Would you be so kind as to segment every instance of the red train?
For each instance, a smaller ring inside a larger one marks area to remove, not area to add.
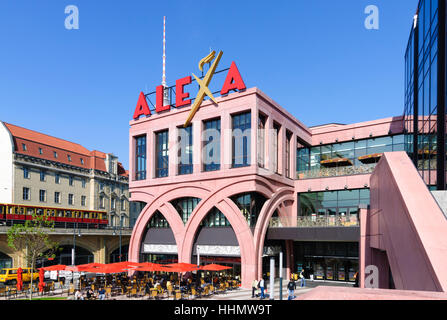
[[[47,217],[50,221],[55,221],[56,227],[61,223],[76,223],[89,225],[88,227],[93,227],[103,228],[108,225],[107,213],[104,211],[98,211],[84,210],[60,208],[48,207],[33,206],[17,204],[4,204],[0,203],[0,221],[4,222],[13,221],[18,221],[31,220],[33,214]]]

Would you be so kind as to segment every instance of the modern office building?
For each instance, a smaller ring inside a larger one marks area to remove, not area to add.
[[[7,246],[6,233],[8,227],[15,223],[21,223],[27,214],[45,214],[56,219],[54,236],[61,244],[62,252],[56,259],[60,263],[71,264],[71,248],[75,245],[73,234],[82,235],[76,238],[76,262],[85,262],[118,260],[120,241],[123,247],[120,253],[127,258],[127,248],[131,227],[128,185],[128,174],[116,156],[95,150],[91,151],[78,144],[4,122],[0,122],[0,217],[1,223],[0,264],[4,266],[21,265],[19,254]]]
[[[247,89],[234,63],[230,68],[219,98],[201,101],[205,95],[212,95],[202,80],[197,98],[189,101],[185,86],[192,82],[190,77],[178,80],[175,87],[158,86],[155,105],[151,100],[152,94],[141,94],[130,127],[130,147],[129,184],[132,201],[138,201],[143,208],[133,231],[129,247],[129,258],[134,261],[150,261],[213,262],[231,265],[233,272],[241,276],[242,286],[249,288],[252,280],[268,273],[270,257],[275,257],[278,268],[278,253],[283,252],[285,277],[304,268],[318,280],[353,281],[355,273],[359,270],[361,286],[368,286],[368,281],[376,282],[378,287],[410,290],[447,291],[447,278],[444,274],[447,267],[447,223],[445,212],[447,203],[445,168],[445,0],[421,0],[412,27],[406,57],[405,106],[403,114],[394,117],[352,124],[331,124],[307,127],[258,88]],[[374,270],[378,270],[376,280],[370,280]]]

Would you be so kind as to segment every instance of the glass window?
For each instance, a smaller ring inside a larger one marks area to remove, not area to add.
[[[30,200],[30,189],[26,187],[23,187],[23,200]]]
[[[74,180],[73,176],[69,176],[69,185],[72,186],[73,186],[73,182]]]
[[[168,153],[168,130],[167,130],[156,133],[156,164],[155,177],[167,177],[168,175],[169,158]]]
[[[135,138],[136,148],[136,166],[135,173],[136,171],[135,179],[138,180],[142,180],[146,179],[146,135],[142,136],[140,136]]]
[[[45,172],[46,171],[42,170],[40,172],[40,181],[45,181]]]
[[[61,201],[60,196],[60,192],[55,192],[54,195],[54,202],[56,203],[60,203]]]
[[[44,190],[39,190],[39,201],[41,202],[45,202],[46,200],[46,191]]]
[[[189,197],[187,198],[182,198],[176,199],[172,201],[172,204],[176,209],[181,217],[184,224],[186,224],[195,207],[202,200],[199,198],[195,198]]]
[[[240,114],[232,116],[232,167],[241,167],[250,165],[251,125],[251,111],[246,113]]]
[[[265,165],[265,132],[266,118],[263,114],[259,114],[258,121],[258,135],[257,146],[258,144],[257,150],[258,166],[263,168]]]
[[[27,167],[23,167],[23,175],[25,179],[29,179],[29,169]]]
[[[178,167],[178,174],[180,175],[193,173],[193,138],[192,127],[191,125],[185,128],[182,127],[178,128],[178,140],[179,144],[178,155],[179,162]]]
[[[389,135],[385,137],[375,138],[367,140],[367,153],[370,154],[388,152],[392,151],[392,139]]]
[[[204,140],[203,149],[203,153],[204,171],[211,171],[220,170],[220,148],[221,128],[220,119],[215,119],[213,120],[205,121],[204,123],[203,142]]]
[[[68,197],[68,203],[69,205],[73,205],[74,203],[74,196],[73,194],[69,194]]]

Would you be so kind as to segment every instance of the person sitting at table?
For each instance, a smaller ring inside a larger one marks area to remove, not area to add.
[[[98,292],[99,296],[98,296],[100,300],[105,300],[105,290],[102,286]]]
[[[87,300],[90,300],[95,298],[94,295],[94,293],[92,289],[90,287],[88,290],[87,288],[86,296]]]
[[[84,300],[84,296],[82,294],[78,289],[75,293],[74,298],[76,300]]]

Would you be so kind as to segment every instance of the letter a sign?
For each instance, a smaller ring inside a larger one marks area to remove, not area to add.
[[[140,94],[135,111],[133,117],[135,119],[142,115],[151,115],[151,112],[147,103],[146,98],[143,92],[140,92]]]

